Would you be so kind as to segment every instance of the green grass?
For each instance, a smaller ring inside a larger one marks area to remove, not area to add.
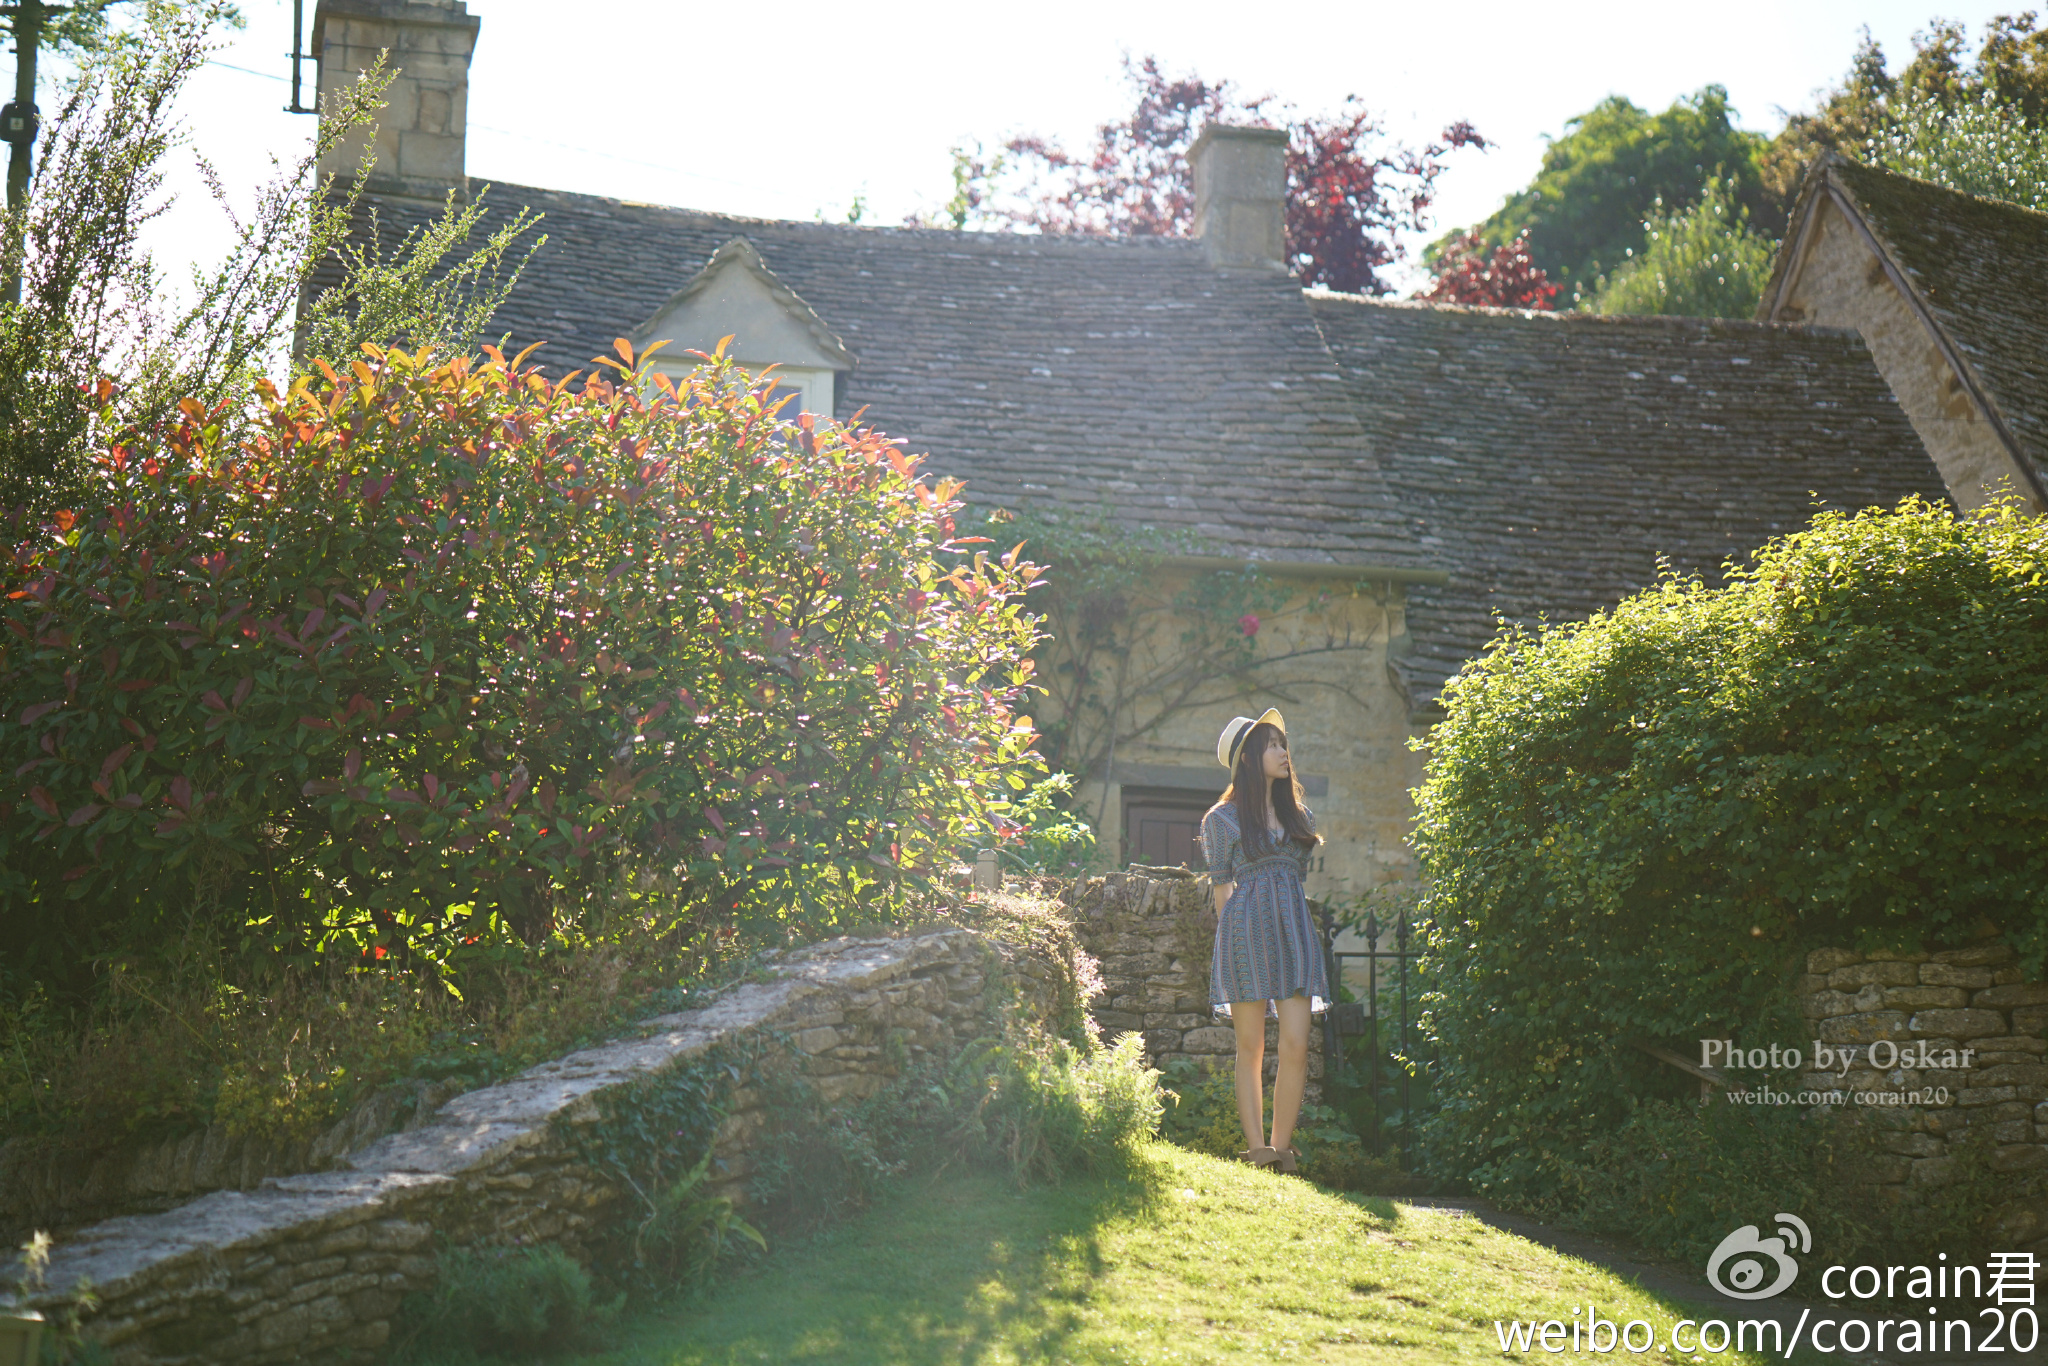
[[[1596,1268],[1465,1218],[1376,1198],[1333,1194],[1307,1184],[1153,1142],[1133,1175],[1022,1190],[998,1177],[954,1174],[911,1183],[889,1203],[824,1235],[780,1248],[757,1268],[722,1280],[704,1299],[628,1318],[608,1331],[611,1349],[579,1360],[579,1366],[753,1366],[763,1362],[907,1366],[1009,1366],[1013,1363],[1435,1362],[1499,1356],[1494,1319],[1565,1319],[1591,1301],[1607,1320],[1647,1319],[1664,1335],[1686,1312]],[[1591,1360],[1675,1362],[1659,1349],[1639,1358],[1620,1352]],[[1728,1353],[1711,1361],[1761,1363],[1761,1357]],[[1533,1348],[1527,1359],[1556,1359]]]

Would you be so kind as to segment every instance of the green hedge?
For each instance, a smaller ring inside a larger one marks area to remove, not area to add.
[[[1456,680],[1431,741],[1416,838],[1430,881],[1426,1003],[1443,1059],[1425,1157],[1436,1173],[1525,1206],[1568,1198],[1595,1136],[1613,1134],[1651,1097],[1679,1095],[1693,1083],[1630,1046],[1639,1040],[1693,1053],[1704,1036],[1805,1045],[1805,1024],[1790,1014],[1788,983],[1814,945],[1936,948],[2001,931],[2039,976],[2048,930],[2048,526],[2009,510],[1973,521],[1912,500],[1893,510],[1818,517],[1809,530],[1770,545],[1719,590],[1673,580],[1585,623],[1507,636]]]

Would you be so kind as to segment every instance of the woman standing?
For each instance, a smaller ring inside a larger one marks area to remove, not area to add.
[[[1231,774],[1230,784],[1202,822],[1203,848],[1218,912],[1210,990],[1212,1007],[1230,1015],[1236,1038],[1236,1093],[1241,1125],[1249,1146],[1240,1159],[1294,1173],[1300,1156],[1290,1143],[1303,1098],[1310,1016],[1329,996],[1322,946],[1307,907],[1302,878],[1313,850],[1321,841],[1293,770],[1281,713],[1271,708],[1257,719],[1234,717],[1219,736],[1217,759]],[[1270,1145],[1263,1134],[1263,1070],[1266,1020],[1270,1012],[1278,1015],[1278,1061]]]

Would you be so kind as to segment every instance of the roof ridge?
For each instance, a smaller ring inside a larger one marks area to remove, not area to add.
[[[1058,243],[1064,246],[1098,245],[1116,249],[1152,250],[1167,247],[1199,250],[1198,238],[1177,236],[1098,233],[1029,233],[960,229],[904,224],[853,224],[766,217],[522,184],[472,175],[469,180],[487,190],[509,190],[553,199],[626,209],[649,211],[720,223],[803,230],[824,235],[914,238],[967,242]]]
[[[2027,218],[2039,220],[2037,227],[2048,233],[2048,212],[1994,196],[1976,194],[1908,173],[1862,161],[1831,149],[1815,160],[1816,169],[1836,168],[1904,183],[1913,187],[1960,199],[1996,212],[2007,212]]]

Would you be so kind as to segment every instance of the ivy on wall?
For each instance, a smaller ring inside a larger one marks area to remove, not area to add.
[[[997,540],[1022,543],[1033,560],[1053,567],[1029,598],[1044,637],[1035,655],[1034,683],[1044,692],[1037,717],[1041,752],[1053,768],[1089,778],[1112,770],[1118,756],[1157,739],[1181,716],[1247,708],[1253,695],[1285,705],[1333,692],[1363,708],[1367,700],[1354,681],[1384,637],[1378,626],[1363,629],[1334,609],[1339,597],[1362,591],[1384,605],[1386,586],[1321,584],[1306,591],[1253,568],[1186,568],[1183,559],[1198,547],[1184,536],[1035,508],[990,514]]]

